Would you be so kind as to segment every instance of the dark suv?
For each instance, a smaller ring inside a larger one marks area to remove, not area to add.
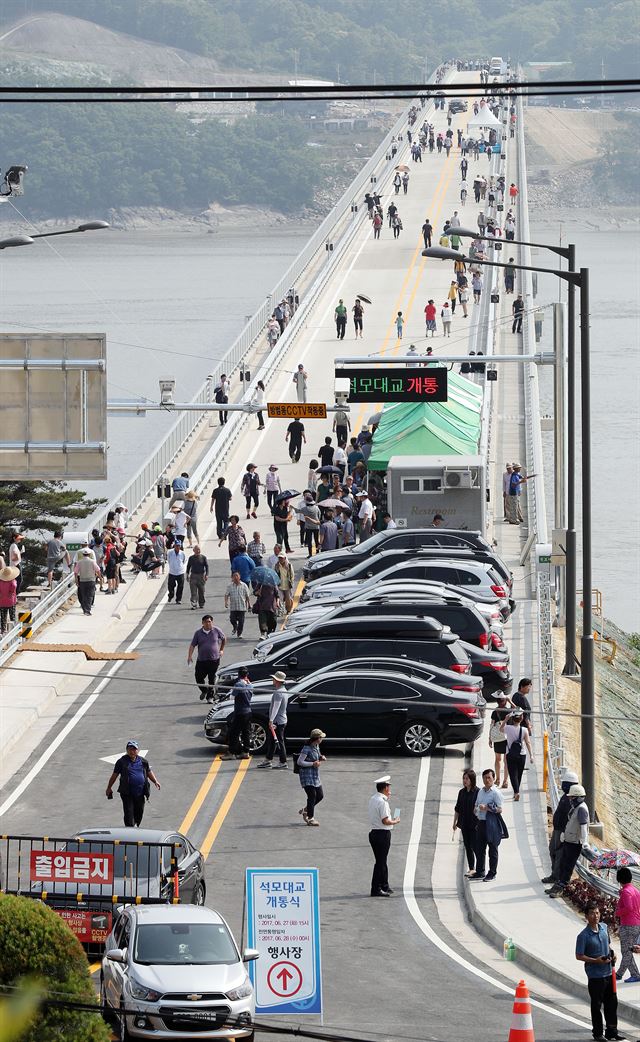
[[[491,553],[491,547],[479,532],[470,532],[462,530],[432,528],[430,529],[392,529],[377,533],[363,542],[349,547],[317,554],[305,563],[303,570],[303,578],[308,581],[346,569],[357,563],[383,551],[394,549],[417,549],[421,547],[452,547],[483,550]]]
[[[293,682],[321,668],[346,658],[381,656],[391,659],[404,658],[430,663],[465,675],[471,672],[469,656],[463,651],[457,637],[433,620],[391,616],[383,618],[356,618],[317,623],[304,634],[288,633],[290,640],[284,645],[263,641],[261,656],[221,668],[217,671],[215,688],[217,697],[223,697],[237,680],[239,666],[247,666],[252,681],[267,679],[277,670],[284,670],[289,681]]]

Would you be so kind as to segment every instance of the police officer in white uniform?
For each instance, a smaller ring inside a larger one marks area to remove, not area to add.
[[[401,818],[392,818],[389,805],[390,789],[390,776],[386,775],[376,780],[376,793],[371,796],[369,803],[369,820],[370,824],[369,841],[374,854],[375,861],[371,885],[371,897],[389,897],[394,892],[389,888],[387,861],[391,843],[391,831]]]

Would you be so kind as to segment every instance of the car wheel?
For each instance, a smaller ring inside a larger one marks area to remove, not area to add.
[[[204,906],[206,897],[206,888],[204,883],[201,879],[195,887],[191,903],[197,906]]]
[[[435,731],[430,725],[423,722],[416,721],[407,725],[400,734],[400,744],[404,752],[412,756],[424,756],[429,754],[435,749],[437,738]]]
[[[250,750],[251,754],[259,754],[265,750],[267,739],[267,726],[263,721],[254,719],[251,723],[250,730]]]

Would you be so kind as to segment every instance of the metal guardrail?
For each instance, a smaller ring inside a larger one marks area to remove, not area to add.
[[[69,575],[57,584],[40,600],[30,609],[32,617],[30,625],[33,630],[37,629],[48,621],[64,604],[74,594],[76,586],[74,576]],[[0,666],[12,656],[22,644],[22,626],[20,621],[9,630],[0,643]],[[18,610],[23,607],[19,603]]]

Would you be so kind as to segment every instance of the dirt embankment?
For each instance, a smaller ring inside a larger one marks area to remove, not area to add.
[[[525,137],[527,154],[529,201],[533,215],[538,210],[583,208],[612,211],[609,221],[613,224],[635,218],[633,210],[629,209],[629,200],[605,182],[597,175],[597,166],[605,150],[607,135],[616,127],[611,110],[594,109],[586,110],[529,106],[525,113]],[[621,213],[626,203],[627,213]]]

